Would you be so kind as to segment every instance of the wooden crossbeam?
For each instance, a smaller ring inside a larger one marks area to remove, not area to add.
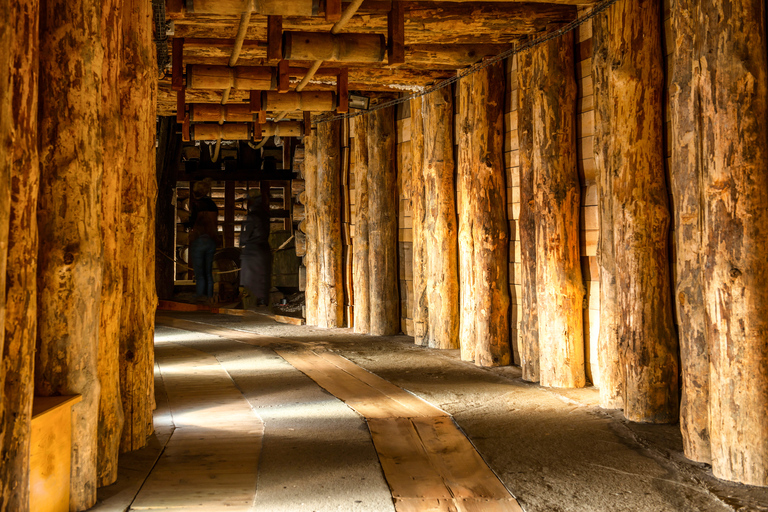
[[[267,43],[267,60],[270,62],[276,62],[282,59],[282,16],[268,16]]]

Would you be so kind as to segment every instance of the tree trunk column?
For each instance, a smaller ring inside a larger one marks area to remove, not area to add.
[[[369,239],[370,333],[376,335],[393,335],[400,332],[399,309],[397,251],[397,216],[396,143],[394,109],[382,109],[369,114],[368,141],[369,172],[368,177]]]
[[[520,166],[520,206],[519,225],[521,252],[521,277],[522,281],[521,300],[522,316],[520,326],[520,336],[521,344],[520,351],[522,375],[523,380],[537,383],[540,379],[539,325],[538,316],[536,276],[537,263],[535,210],[534,145],[533,135],[534,89],[533,56],[531,51],[518,54],[518,123]]]
[[[607,36],[609,85],[612,132],[608,141],[607,175],[612,191],[614,247],[616,271],[617,309],[621,319],[617,326],[625,379],[624,414],[628,420],[655,423],[670,423],[678,420],[678,345],[672,318],[668,246],[669,214],[663,151],[662,110],[663,70],[658,0],[616,3],[607,13],[610,32]]]
[[[304,170],[305,182],[305,190],[307,201],[305,205],[306,239],[306,255],[304,259],[306,271],[305,310],[306,324],[311,325],[318,325],[318,226],[317,203],[317,137],[317,128],[312,133],[304,138],[305,150]]]
[[[355,118],[355,135],[354,140],[355,162],[355,184],[356,202],[355,231],[353,239],[353,282],[355,302],[354,309],[354,332],[365,334],[370,332],[370,325],[369,252],[369,239],[368,178],[369,171],[367,138],[368,134],[368,116],[364,115]]]
[[[703,264],[710,358],[710,428],[712,469],[717,477],[753,485],[768,486],[768,344],[765,337],[768,332],[768,208],[768,145],[767,64],[765,9],[761,2],[732,1],[718,2],[708,0],[701,5],[705,21],[702,54],[702,113],[703,195],[705,199]]]
[[[99,329],[99,303],[102,281],[102,250],[100,236],[100,187],[102,176],[102,146],[100,126],[102,54],[100,22],[101,2],[48,1],[40,18],[40,33],[45,35],[40,41],[40,148],[41,174],[38,215],[40,245],[38,267],[38,343],[35,366],[35,392],[43,396],[81,394],[83,398],[73,409],[70,510],[84,510],[95,504],[97,483],[97,432],[100,389],[97,366],[97,353]]]
[[[122,177],[120,243],[122,253],[123,291],[124,300],[121,310],[120,347],[120,381],[125,419],[121,442],[121,451],[135,450],[146,445],[148,437],[153,432],[152,411],[154,406],[153,349],[154,315],[157,301],[154,280],[155,241],[154,236],[156,188],[155,135],[156,67],[151,4],[140,0],[128,0],[123,6],[123,34],[124,64],[122,68],[120,89],[122,117],[125,128],[125,171]]]
[[[576,90],[573,36],[571,32],[540,46],[532,51],[534,81],[537,85],[533,93],[533,165],[536,187],[535,193],[536,273],[537,302],[539,325],[540,385],[555,387],[583,387],[586,381],[584,363],[583,318],[584,293],[579,248],[579,223],[580,187],[577,170],[575,123],[576,103]]]
[[[341,214],[341,196],[340,169],[341,165],[340,142],[340,122],[335,121],[318,124],[317,129],[317,181],[316,185],[317,237],[316,251],[317,255],[317,286],[318,290],[317,311],[317,325],[321,327],[343,327],[344,299],[342,264]]]
[[[511,352],[509,340],[508,243],[506,212],[503,207],[506,203],[506,190],[503,161],[504,68],[499,62],[467,77],[460,81],[459,128],[459,264],[463,275],[461,285],[461,317],[460,338],[462,345],[462,358],[471,358],[480,366],[509,365]]]
[[[444,88],[423,97],[423,129],[424,133],[423,152],[424,158],[423,171],[425,206],[424,210],[426,229],[423,233],[426,244],[426,287],[428,314],[426,335],[427,345],[432,348],[449,349],[459,348],[459,296],[457,224],[454,189],[455,185],[453,148],[453,94],[450,88]],[[412,126],[420,121],[414,121],[412,108]],[[416,273],[416,262],[414,258],[414,280]],[[414,230],[414,244],[416,239]]]
[[[4,25],[0,30],[0,192],[0,273],[0,357],[4,362],[0,371],[0,453],[4,454],[0,468],[0,501],[7,510],[29,511],[29,463],[30,427],[34,389],[34,356],[37,320],[37,205],[40,170],[38,156],[38,62],[37,57],[39,6],[37,0],[11,3],[0,23]]]
[[[414,342],[418,345],[428,345],[429,320],[428,287],[428,271],[429,245],[427,239],[430,227],[427,219],[428,199],[425,195],[425,173],[424,165],[425,133],[428,129],[423,120],[423,97],[419,97],[410,100],[411,156],[411,198],[413,239],[412,246],[413,302],[412,313]]]
[[[701,41],[700,2],[689,0],[677,0],[676,8],[672,10],[675,56],[674,72],[670,91],[672,132],[671,185],[674,197],[675,213],[677,320],[679,325],[680,358],[682,390],[680,408],[680,421],[684,450],[687,457],[698,462],[711,463],[709,429],[709,352],[706,333],[706,308],[704,303],[702,258],[703,214],[701,179],[701,157],[698,152],[701,139],[698,114],[700,106],[699,83],[701,77],[699,63]]]

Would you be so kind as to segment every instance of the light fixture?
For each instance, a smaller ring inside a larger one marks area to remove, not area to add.
[[[363,110],[369,110],[369,105],[370,99],[369,97],[349,94],[349,102],[348,104],[349,108],[353,108]]]

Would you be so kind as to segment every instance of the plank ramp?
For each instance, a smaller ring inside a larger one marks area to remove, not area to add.
[[[520,506],[448,414],[427,402],[362,368],[345,358],[318,346],[282,338],[276,338],[158,315],[157,322],[168,326],[205,333],[272,349],[290,364],[366,418],[376,451],[398,512],[474,512],[523,512]]]

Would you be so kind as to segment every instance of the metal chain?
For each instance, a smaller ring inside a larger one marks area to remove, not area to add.
[[[482,61],[460,72],[455,76],[444,80],[413,94],[376,105],[367,110],[363,110],[353,113],[330,115],[313,120],[312,124],[316,125],[333,121],[352,118],[369,114],[375,111],[396,106],[444,88],[464,78],[498,62],[523,51],[529,50],[574,30],[581,25],[604,11],[619,0],[605,0],[591,10],[588,14],[565,25],[560,28],[505,51],[500,54]]]

